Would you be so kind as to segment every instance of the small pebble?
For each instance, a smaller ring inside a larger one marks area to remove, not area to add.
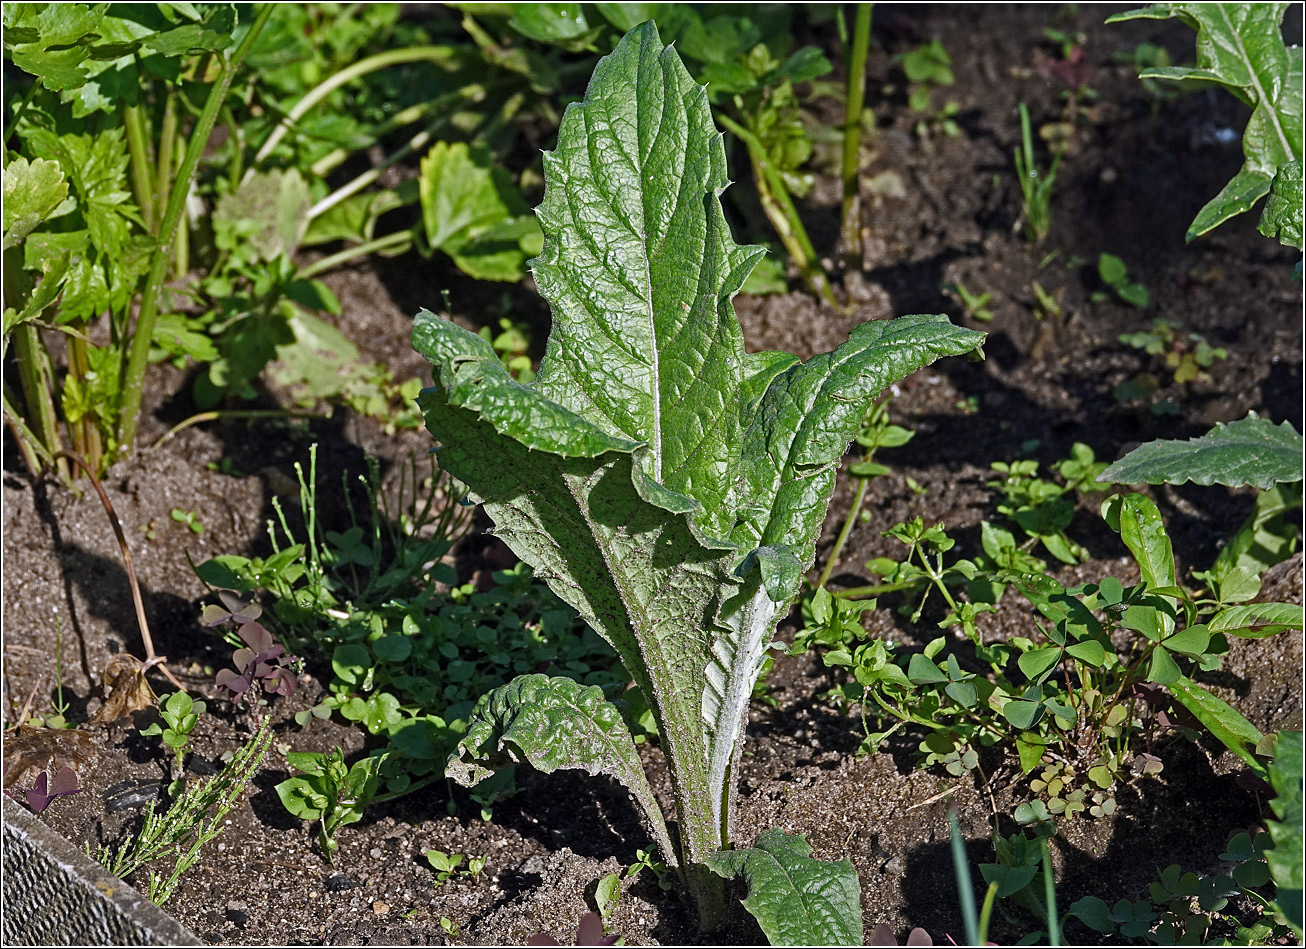
[[[377,900],[372,905],[373,912],[377,915],[382,916],[388,914],[390,910],[390,906],[382,901]]]

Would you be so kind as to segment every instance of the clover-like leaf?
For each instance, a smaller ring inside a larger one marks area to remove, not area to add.
[[[747,881],[748,894],[742,903],[756,919],[772,945],[861,945],[863,941],[859,881],[851,861],[823,861],[811,857],[812,849],[803,837],[771,828],[759,835],[753,848],[714,853],[707,857],[708,868],[728,879],[741,876]]]

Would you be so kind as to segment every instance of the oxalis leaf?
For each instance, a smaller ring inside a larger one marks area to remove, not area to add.
[[[1196,30],[1197,67],[1157,67],[1144,70],[1139,77],[1176,80],[1184,85],[1219,84],[1254,109],[1243,135],[1244,166],[1216,197],[1201,209],[1187,232],[1187,241],[1200,236],[1237,214],[1248,210],[1269,191],[1280,167],[1303,158],[1303,48],[1284,46],[1280,26],[1288,3],[1212,3],[1184,2],[1155,4],[1109,17],[1107,23],[1139,18],[1162,19],[1177,17]],[[1297,204],[1292,215],[1299,221],[1302,213],[1300,186],[1294,193],[1281,189],[1281,197],[1292,195]],[[1263,229],[1274,229],[1277,216],[1263,221]],[[1280,235],[1288,244],[1290,234]]]
[[[1189,480],[1201,485],[1217,483],[1231,487],[1252,485],[1266,491],[1278,482],[1294,482],[1303,480],[1303,438],[1286,422],[1277,425],[1252,413],[1247,418],[1227,424],[1219,423],[1204,436],[1186,440],[1160,440],[1143,444],[1104,470],[1097,480],[1101,482],[1126,484],[1153,483],[1182,484]]]
[[[812,849],[802,837],[773,829],[760,834],[753,848],[715,853],[708,856],[707,865],[715,872],[728,879],[742,875],[747,882],[749,893],[742,903],[756,919],[772,945],[861,945],[863,941],[858,878],[850,860],[830,862],[811,858]]]
[[[951,326],[943,316],[916,316],[858,327],[842,347],[801,364],[787,353],[746,354],[731,300],[762,251],[733,243],[718,198],[728,183],[721,137],[713,126],[706,96],[650,23],[634,28],[598,66],[583,101],[567,107],[555,152],[545,156],[546,193],[537,213],[546,243],[533,267],[537,284],[553,309],[553,329],[536,379],[526,387],[512,380],[487,342],[424,310],[415,320],[414,345],[434,366],[434,385],[419,398],[429,429],[441,444],[441,466],[465,483],[496,523],[496,533],[615,648],[654,712],[671,769],[685,861],[696,865],[728,841],[731,763],[739,753],[748,699],[769,638],[814,558],[814,542],[832,493],[837,465],[869,403],[883,388],[941,356],[977,351],[983,334]]]

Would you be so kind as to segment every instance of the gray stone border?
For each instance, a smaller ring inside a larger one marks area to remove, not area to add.
[[[6,795],[2,803],[3,914],[0,920],[0,935],[5,946],[152,945],[197,946],[205,943],[131,887],[116,878]]]

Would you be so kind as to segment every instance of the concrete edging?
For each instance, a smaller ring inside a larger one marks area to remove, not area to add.
[[[148,945],[199,946],[205,943],[130,886],[117,879],[17,803],[4,796],[2,805],[3,833],[0,843],[3,853],[3,913],[0,922],[0,935],[5,946]]]

